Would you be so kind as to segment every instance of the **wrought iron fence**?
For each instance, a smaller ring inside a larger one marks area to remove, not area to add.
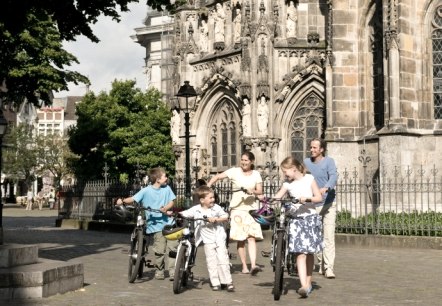
[[[336,205],[337,209],[336,232],[360,234],[409,235],[426,236],[442,236],[442,176],[438,174],[438,169],[434,166],[428,173],[421,168],[414,171],[410,168],[402,170],[395,167],[390,171],[378,172],[360,175],[356,170],[345,169],[339,173],[339,180],[336,189]],[[63,218],[98,220],[111,220],[113,215],[113,205],[118,197],[126,197],[132,195],[143,186],[137,183],[133,184],[122,184],[117,182],[95,181],[84,185],[66,186],[62,189],[61,194],[59,212]],[[231,197],[231,185],[227,180],[218,182],[215,189],[219,203],[228,202]],[[181,207],[185,202],[185,182],[177,182],[171,186],[177,196],[176,206]],[[264,194],[271,198],[279,189],[282,182],[277,180],[273,181],[268,180],[263,182]]]
[[[402,169],[394,167],[389,171],[377,172],[360,177],[356,170],[350,171],[345,169],[341,174],[337,190],[337,231],[344,233],[380,234],[391,235],[442,236],[442,177],[435,166],[426,170],[422,166],[415,171],[409,167]]]

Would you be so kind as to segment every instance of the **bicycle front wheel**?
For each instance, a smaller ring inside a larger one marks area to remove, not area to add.
[[[282,293],[283,287],[283,271],[284,273],[283,259],[285,255],[284,237],[284,233],[280,231],[277,235],[276,241],[275,260],[274,288],[273,290],[274,300],[279,300]]]
[[[133,283],[139,274],[141,262],[142,261],[143,243],[143,234],[142,230],[136,230],[135,238],[131,241],[131,245],[129,255],[128,277],[129,283]]]
[[[173,288],[173,293],[178,294],[182,291],[182,287],[186,285],[188,275],[185,267],[188,256],[186,255],[187,251],[187,246],[185,245],[181,245],[178,252],[176,259],[176,263],[174,277]]]

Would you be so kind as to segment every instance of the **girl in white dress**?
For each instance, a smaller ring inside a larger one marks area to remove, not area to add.
[[[293,157],[287,157],[282,162],[280,166],[284,175],[287,179],[279,191],[275,194],[275,198],[282,198],[288,192],[291,197],[295,197],[299,200],[298,204],[293,205],[294,209],[289,212],[291,219],[290,223],[289,248],[290,252],[296,253],[296,261],[301,287],[297,292],[304,298],[308,297],[312,289],[312,276],[314,264],[314,254],[322,249],[322,228],[321,217],[316,211],[314,203],[319,203],[323,200],[316,182],[311,174],[306,174],[306,169],[304,165]]]

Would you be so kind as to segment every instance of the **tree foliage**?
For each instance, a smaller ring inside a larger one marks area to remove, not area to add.
[[[3,153],[4,163],[2,164],[3,170],[6,176],[17,182],[22,179],[28,187],[32,185],[32,182],[39,176],[43,176],[49,171],[54,178],[55,184],[57,187],[62,179],[73,173],[71,166],[77,158],[70,150],[66,139],[61,136],[55,134],[46,136],[36,134],[32,125],[22,123],[10,131],[5,138],[6,148]]]
[[[2,169],[5,174],[14,181],[24,180],[25,184],[29,187],[35,179],[39,168],[38,159],[38,150],[36,145],[36,137],[33,133],[32,126],[25,124],[20,124],[9,132],[6,136],[4,143],[7,143],[7,147],[3,152],[3,158]]]
[[[103,179],[103,168],[106,163],[109,168],[110,177],[118,178],[120,174],[124,174],[133,179],[138,166],[144,169],[161,166],[169,172],[174,171],[174,158],[170,133],[170,112],[161,100],[161,94],[154,88],[143,94],[140,89],[134,89],[135,81],[127,81],[114,81],[110,93],[101,92],[98,96],[92,93],[87,94],[77,106],[77,125],[69,131],[69,143],[71,150],[80,157],[75,166],[77,177],[84,180]]]
[[[0,99],[8,103],[19,104],[26,100],[37,106],[42,102],[50,106],[52,91],[67,90],[69,81],[75,84],[84,83],[89,83],[88,78],[77,72],[66,69],[78,61],[76,57],[63,49],[62,42],[75,40],[77,36],[84,35],[94,42],[100,41],[94,34],[90,26],[96,23],[100,15],[108,16],[118,22],[120,21],[120,12],[128,12],[128,4],[140,0],[102,0],[98,1],[84,0],[59,0],[55,1],[39,0],[3,0],[0,11]],[[147,0],[147,4],[157,9],[174,10],[177,4],[182,4],[183,0],[171,5],[169,0]]]
[[[71,166],[76,162],[77,156],[73,154],[70,149],[66,138],[57,134],[52,134],[45,136],[38,136],[36,141],[39,166],[39,174],[42,175],[45,173],[50,172],[54,178],[54,183],[57,188],[60,184],[61,180],[73,177],[74,172]]]
[[[19,104],[25,100],[38,106],[42,100],[46,104],[50,104],[52,90],[68,90],[67,83],[73,81],[76,85],[80,82],[88,82],[87,78],[79,73],[67,70],[63,67],[69,66],[73,63],[78,62],[74,56],[63,49],[59,33],[51,17],[43,14],[29,13],[24,23],[26,27],[22,32],[14,34],[6,30],[3,24],[0,23],[0,34],[1,38],[0,51],[3,56],[0,57],[0,80],[5,80],[7,91],[0,91],[0,98],[9,103]]]

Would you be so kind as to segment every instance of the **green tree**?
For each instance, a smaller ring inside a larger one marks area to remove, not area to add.
[[[0,14],[0,99],[8,103],[21,104],[24,100],[37,106],[42,102],[51,105],[51,91],[68,90],[68,82],[79,83],[89,83],[88,79],[83,74],[65,69],[78,61],[75,56],[66,51],[62,47],[62,41],[74,41],[78,35],[84,35],[94,42],[99,41],[92,31],[90,25],[96,23],[101,14],[120,22],[120,12],[128,11],[128,4],[139,0],[103,0],[99,1],[83,0],[59,0],[55,1],[39,0],[4,0],[1,5]],[[147,0],[147,4],[157,9],[174,10],[176,6],[186,2],[181,0],[172,5],[169,0]]]
[[[37,137],[36,145],[38,154],[39,169],[38,174],[43,175],[48,172],[50,172],[54,178],[54,185],[58,188],[62,179],[66,179],[73,176],[74,172],[71,167],[78,158],[70,149],[66,138],[57,134],[49,134],[51,135]]]
[[[4,150],[3,156],[4,162],[2,163],[3,171],[9,178],[16,182],[22,179],[29,188],[35,179],[39,169],[38,158],[38,150],[36,144],[36,137],[33,133],[33,126],[25,124],[20,124],[9,132],[6,136],[5,143],[8,143],[8,149]]]
[[[73,82],[77,84],[81,82],[87,83],[88,81],[86,77],[76,72],[65,70],[64,67],[78,61],[74,56],[63,49],[59,33],[54,22],[50,16],[38,15],[33,13],[29,13],[24,23],[28,26],[21,32],[15,35],[5,29],[4,24],[0,24],[0,34],[1,38],[0,51],[2,55],[0,58],[0,80],[4,80],[8,91],[0,91],[0,98],[8,103],[20,104],[26,100],[38,107],[42,100],[45,104],[50,104],[52,91],[67,90],[67,82]]]
[[[110,93],[101,92],[97,97],[92,93],[87,94],[77,106],[78,124],[69,130],[69,145],[71,149],[79,158],[75,166],[77,178],[85,180],[101,179],[105,162],[109,168],[110,177],[118,178],[122,173],[132,179],[138,166],[144,169],[159,166],[164,167],[169,173],[173,173],[175,163],[170,135],[170,111],[161,100],[161,95],[157,90],[151,89],[146,94],[135,88],[135,81],[130,80],[126,81],[114,81]]]

